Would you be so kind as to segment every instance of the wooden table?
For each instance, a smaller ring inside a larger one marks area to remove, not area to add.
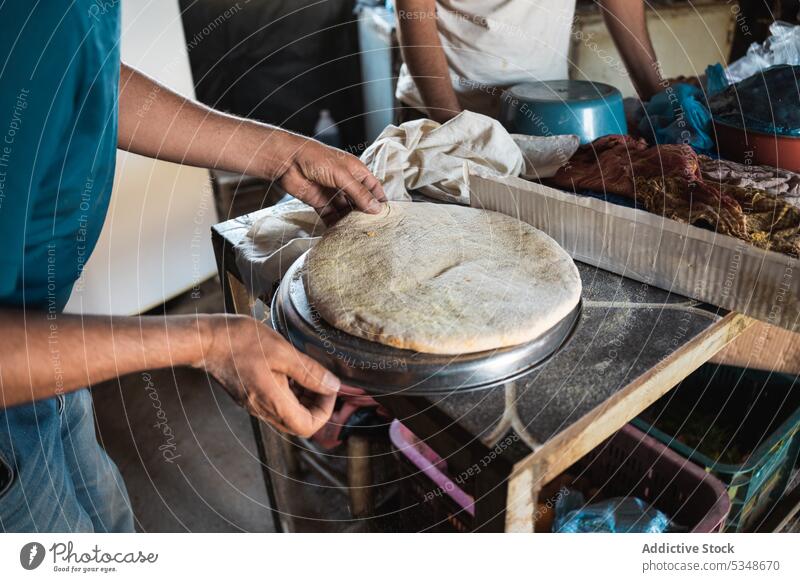
[[[475,500],[476,530],[533,532],[539,490],[659,398],[750,326],[754,320],[739,314],[726,312],[587,265],[578,264],[583,283],[583,314],[571,341],[547,362],[522,379],[502,387],[474,392],[422,397],[391,396],[380,401],[415,434],[423,439],[447,462],[449,474],[461,478]],[[255,213],[214,226],[213,240],[227,303],[233,311],[250,313],[253,298],[242,285],[234,248],[260,213]],[[273,289],[258,289],[254,295],[270,295]],[[266,464],[265,445],[260,448]]]

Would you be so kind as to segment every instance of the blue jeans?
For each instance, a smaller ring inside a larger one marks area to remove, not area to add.
[[[0,532],[134,532],[133,516],[125,485],[115,465],[98,443],[95,433],[92,400],[88,389],[83,389],[67,395],[0,411]]]

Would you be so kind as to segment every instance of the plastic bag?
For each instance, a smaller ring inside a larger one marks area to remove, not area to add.
[[[745,56],[739,59],[729,66],[727,70],[727,76],[729,83],[735,83],[743,80],[758,72],[776,65],[784,64],[793,65],[800,65],[800,26],[776,20],[770,27],[771,36],[762,44],[756,43],[751,44]]]
[[[559,533],[661,533],[670,528],[670,519],[662,512],[636,497],[619,497],[606,500],[586,506],[584,497],[579,491],[569,490],[568,494],[561,496],[556,503],[553,531]]]
[[[710,130],[711,115],[705,103],[703,90],[691,85],[678,83],[662,91],[653,97],[645,106],[646,115],[639,122],[638,130],[643,136],[650,137],[650,141],[659,144],[686,143],[699,152],[706,153],[713,151],[714,145]]]
[[[729,84],[724,67],[719,63],[707,66],[705,73],[706,75],[706,83],[705,85],[707,94],[712,95],[717,94],[729,86]]]

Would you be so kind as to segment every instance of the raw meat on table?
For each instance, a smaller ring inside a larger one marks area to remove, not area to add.
[[[738,235],[745,235],[745,216],[736,201],[703,181],[698,156],[689,145],[669,144],[650,147],[644,140],[622,135],[609,135],[581,147],[565,166],[549,181],[556,186],[577,192],[584,190],[618,194],[643,204],[650,211],[688,222],[706,221],[713,227]],[[649,194],[643,202],[637,198],[637,184],[669,178],[669,191],[660,204]]]
[[[643,140],[620,135],[602,137],[581,147],[570,160],[548,183],[577,193],[587,190],[621,195],[631,199],[650,212],[682,222],[710,228],[719,233],[736,237],[760,247],[796,256],[800,255],[800,210],[778,197],[756,188],[738,186],[707,180],[704,176],[700,159],[691,147],[685,145],[669,144],[650,147]]]
[[[713,205],[692,203],[691,196],[687,197],[685,185],[677,183],[675,178],[655,179],[636,179],[637,200],[650,212],[683,222],[687,222],[698,226],[717,225],[717,232],[737,237],[758,247],[800,257],[800,209],[774,196],[756,188],[740,187],[723,184],[721,188],[723,195],[735,199],[742,209],[742,214],[745,219],[745,232],[741,234],[732,230],[728,215]]]

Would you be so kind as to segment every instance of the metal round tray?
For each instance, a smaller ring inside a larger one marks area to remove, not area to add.
[[[580,317],[581,307],[580,302],[567,317],[532,342],[500,349],[460,355],[429,354],[394,348],[353,336],[330,325],[321,317],[309,302],[305,285],[305,265],[306,253],[293,264],[284,277],[272,301],[271,316],[272,326],[296,348],[313,358],[335,373],[347,384],[378,394],[402,393],[408,395],[447,393],[489,388],[514,380],[530,372],[560,348],[570,337]]]

